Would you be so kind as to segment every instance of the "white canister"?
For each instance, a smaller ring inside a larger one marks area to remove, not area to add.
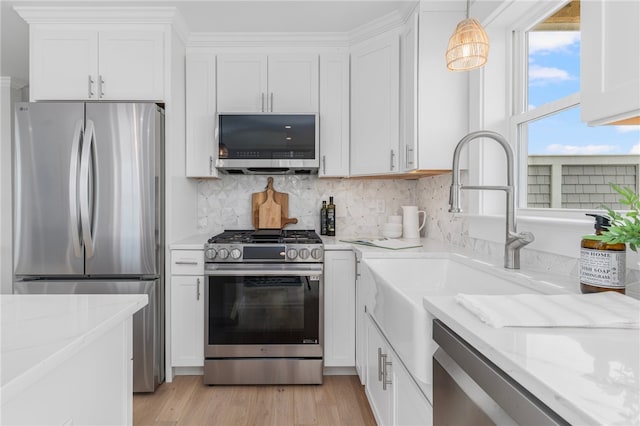
[[[419,211],[417,206],[401,206],[403,213],[403,238],[420,238],[420,230],[425,227],[426,219],[426,211]],[[419,217],[420,212],[423,216],[422,221],[420,224]]]

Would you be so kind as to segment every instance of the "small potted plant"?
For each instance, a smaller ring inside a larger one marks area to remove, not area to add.
[[[622,243],[628,244],[630,249],[637,253],[640,243],[640,199],[639,195],[629,188],[611,184],[612,188],[621,195],[620,203],[628,207],[630,210],[623,214],[617,212],[607,206],[603,206],[606,210],[611,225],[608,227],[607,232],[604,232],[594,238],[611,244]]]

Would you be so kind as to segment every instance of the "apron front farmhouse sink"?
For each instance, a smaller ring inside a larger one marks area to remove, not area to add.
[[[427,254],[423,257],[412,257],[364,258],[363,262],[370,270],[372,279],[368,289],[370,293],[367,309],[400,357],[407,368],[416,379],[431,387],[432,381],[432,355],[438,347],[432,339],[432,317],[423,306],[423,297],[428,296],[467,294],[490,294],[563,293],[562,287],[543,281],[537,281],[519,272],[504,269],[460,255],[443,253],[438,255]]]

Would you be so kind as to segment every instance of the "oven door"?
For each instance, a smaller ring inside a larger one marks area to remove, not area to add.
[[[206,264],[205,309],[205,358],[265,358],[288,357],[322,357],[323,331],[323,264],[248,264]]]

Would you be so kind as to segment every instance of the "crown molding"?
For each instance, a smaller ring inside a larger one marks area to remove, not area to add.
[[[348,37],[350,44],[356,44],[386,32],[401,27],[406,22],[407,18],[402,16],[396,9],[386,15],[372,21],[352,30],[348,33]]]
[[[29,24],[62,24],[75,23],[94,24],[128,23],[147,24],[151,23],[160,24],[172,24],[181,19],[179,13],[175,7],[99,7],[53,6],[42,7],[38,6],[14,6],[14,10]]]
[[[239,32],[235,33],[227,32],[191,33],[188,39],[187,46],[192,47],[308,47],[312,46],[329,47],[346,47],[349,43],[346,33],[324,33],[320,32],[288,33],[264,32]]]

